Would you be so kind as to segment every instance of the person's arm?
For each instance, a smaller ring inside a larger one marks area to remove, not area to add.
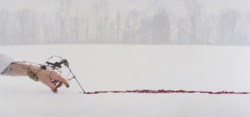
[[[13,76],[27,76],[28,70],[28,69],[32,71],[35,71],[39,69],[33,66],[29,68],[29,66],[30,65],[19,62],[12,62],[9,67],[10,67],[10,71],[7,71],[10,73],[6,73],[6,75]]]
[[[27,64],[22,62],[12,62],[9,67],[10,67],[10,72],[2,75],[15,76],[28,76],[34,80],[33,77],[36,77],[38,81],[40,81],[49,87],[55,93],[56,93],[58,88],[63,84],[67,87],[69,87],[69,85],[65,79],[60,76],[60,75],[55,72],[43,69],[40,68],[40,66],[36,66]],[[32,73],[33,75],[34,76],[29,76],[29,73]]]

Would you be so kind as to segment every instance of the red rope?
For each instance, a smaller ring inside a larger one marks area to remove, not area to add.
[[[216,92],[210,91],[194,91],[178,90],[162,90],[164,89],[158,90],[148,90],[144,89],[146,90],[134,90],[118,91],[102,91],[86,92],[82,93],[85,94],[96,94],[111,93],[142,93],[157,94],[162,94],[166,93],[164,94],[177,93],[194,93],[209,94],[250,94],[250,92],[242,92],[226,91],[220,91]]]

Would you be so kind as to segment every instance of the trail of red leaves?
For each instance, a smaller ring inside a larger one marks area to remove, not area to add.
[[[226,91],[220,91],[216,92],[210,91],[194,91],[178,90],[166,90],[160,89],[162,90],[134,90],[118,91],[100,91],[88,92],[84,92],[84,94],[97,94],[112,93],[141,93],[156,94],[163,94],[178,93],[194,93],[209,94],[250,94],[250,92],[242,92]]]

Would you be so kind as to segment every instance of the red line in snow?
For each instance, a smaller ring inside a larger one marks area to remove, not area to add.
[[[148,90],[144,89],[146,90],[133,90],[117,91],[102,91],[86,92],[82,93],[85,94],[97,94],[112,93],[141,93],[156,94],[163,94],[178,93],[194,93],[209,94],[250,94],[250,92],[242,92],[226,91],[220,91],[216,92],[210,91],[194,91],[178,90],[163,90],[165,89],[157,90]]]

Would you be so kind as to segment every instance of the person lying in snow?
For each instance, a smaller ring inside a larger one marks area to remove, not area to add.
[[[12,58],[2,54],[0,54],[0,71],[1,75],[12,76],[28,76],[32,79],[36,81],[40,81],[44,84],[48,86],[54,93],[57,93],[58,88],[62,86],[63,83],[66,87],[69,87],[69,85],[65,79],[61,77],[58,73],[49,70],[43,69],[42,69],[38,66],[31,65],[21,62],[15,62]]]

